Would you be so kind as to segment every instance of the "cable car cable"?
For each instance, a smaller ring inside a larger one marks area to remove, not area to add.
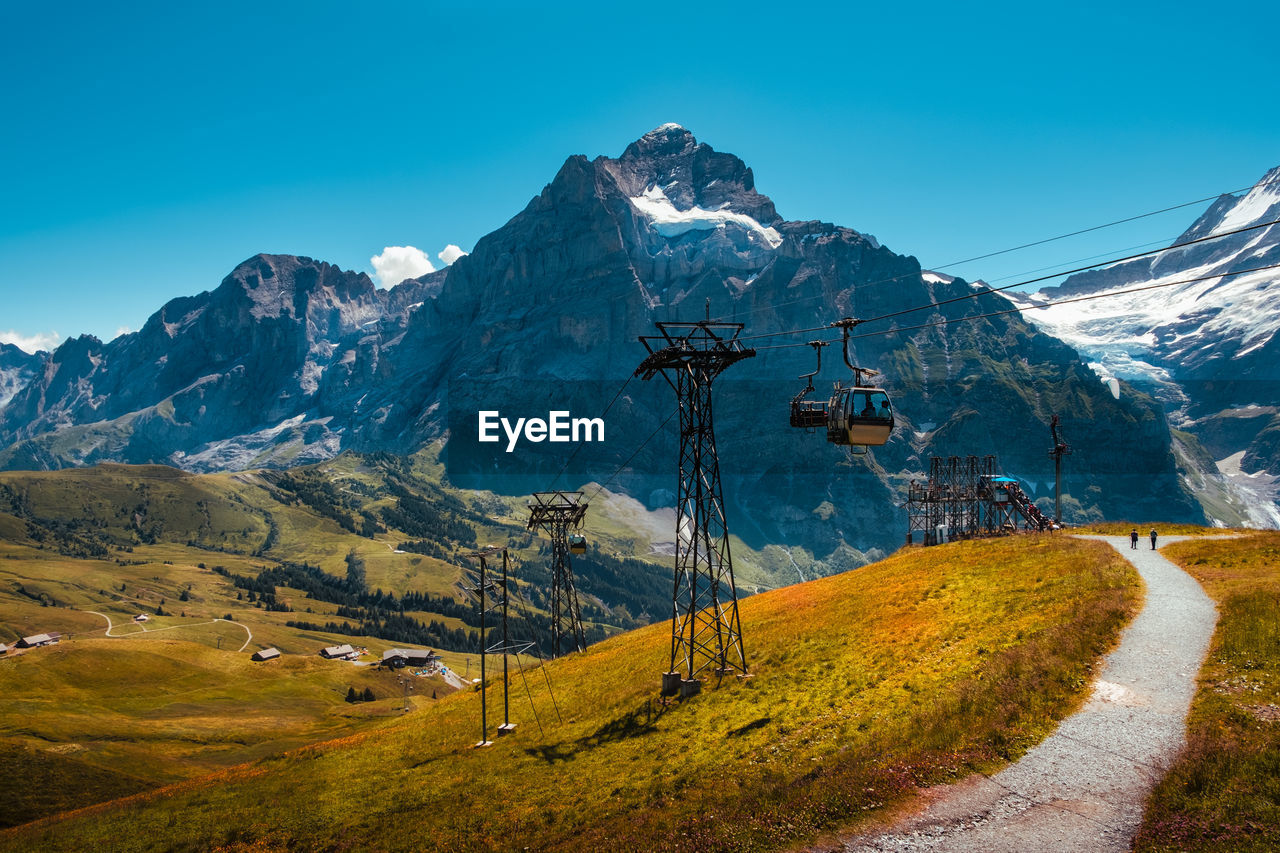
[[[556,476],[552,481],[551,488],[554,489],[556,484],[564,474],[567,469],[572,463],[584,445],[583,443],[578,443],[574,450],[566,460],[559,471]],[[598,417],[602,420],[619,398],[634,376],[634,373],[630,373]]]
[[[1247,193],[1255,189],[1280,183],[1280,178],[1273,180],[1195,200],[1118,220],[1017,246],[988,253],[974,258],[950,262],[941,266],[922,267],[922,271],[935,271],[949,268],[960,264],[1010,253],[1025,248],[1041,245],[1157,215],[1208,201],[1215,200],[1224,196],[1234,196],[1238,193]],[[822,294],[808,297],[801,297],[791,301],[762,306],[746,316],[769,310],[822,298]],[[912,273],[863,283],[859,286],[866,287],[896,282],[916,274]],[[1032,270],[1011,275],[1020,275],[1038,271]],[[728,318],[720,317],[719,322]]]
[[[1243,227],[1230,231],[1212,234],[1164,247],[1121,257],[1110,261],[1106,261],[993,288],[989,288],[956,297],[860,320],[861,323],[877,321],[978,297],[1085,271],[1177,250],[1201,243],[1280,224],[1280,219]],[[831,328],[825,327],[791,330],[738,337],[743,341],[756,340],[796,334],[806,334]]]
[[[1186,284],[1274,269],[1280,269],[1280,264],[1274,264],[1225,273],[1219,273],[1198,277],[1154,284],[1133,288],[1064,299],[1046,303],[1013,308],[980,314],[947,319],[906,327],[862,333],[851,337],[855,339],[889,335],[963,322],[1028,311],[1054,307],[1060,305],[1093,300],[1157,289],[1182,284]]]
[[[1191,201],[1095,226],[1044,239],[1023,244],[1018,246],[948,263],[931,269],[944,269],[962,264],[985,259],[1099,230],[1169,212],[1220,198],[1224,195],[1234,195],[1241,192],[1248,192],[1256,188],[1280,182],[1280,178],[1264,183]]]
[[[635,457],[671,420],[678,413],[679,409],[677,408],[670,413],[667,417],[633,452],[615,471],[608,479],[598,486],[590,500],[594,501],[599,495],[627,466]]]
[[[875,317],[863,319],[863,323],[887,319],[905,314],[936,307],[1044,281],[1061,276],[1091,270],[1101,266],[1110,266],[1141,258],[1181,249],[1201,243],[1280,224],[1278,219],[1217,234],[1208,235],[1164,248],[1139,253],[1120,258],[1105,264],[1094,264],[1063,272],[1014,283],[995,288],[991,288],[913,308],[904,309]],[[1226,276],[1232,273],[1221,273]]]

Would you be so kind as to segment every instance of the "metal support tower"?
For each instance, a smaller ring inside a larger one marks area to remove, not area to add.
[[[517,727],[510,719],[508,654],[514,654],[519,665],[519,655],[528,651],[533,643],[511,643],[508,616],[511,580],[509,570],[508,550],[494,545],[465,555],[472,558],[478,558],[480,566],[478,578],[470,578],[474,584],[466,590],[478,597],[481,622],[481,712],[482,740],[475,746],[480,747],[491,745],[487,733],[487,699],[486,658],[492,654],[502,654],[503,696],[503,722],[497,729],[498,736],[513,733]],[[486,615],[492,611],[500,611],[502,635],[500,642],[488,644]],[[502,555],[501,577],[495,581],[490,575],[486,558],[498,554]]]
[[[505,548],[489,547],[465,555],[474,558],[478,558],[480,567],[478,578],[473,579],[474,585],[466,590],[478,597],[480,621],[480,648],[481,722],[482,739],[474,746],[484,748],[493,744],[488,738],[487,719],[487,691],[486,660],[488,655],[486,615],[491,607],[491,598],[487,603],[487,593],[496,591],[498,587],[488,578],[487,557],[501,552],[504,560],[504,577],[507,552]],[[505,588],[502,594],[505,601]],[[506,686],[504,681],[504,695]]]
[[[530,516],[527,526],[529,530],[544,529],[551,538],[552,610],[551,616],[552,654],[557,657],[565,652],[584,649],[586,644],[579,602],[573,578],[568,545],[568,529],[581,527],[588,505],[583,500],[583,492],[552,491],[533,493],[533,503],[528,504]]]
[[[660,335],[639,338],[650,354],[635,371],[645,381],[660,373],[675,391],[680,421],[675,560],[672,602],[672,634],[670,667],[663,677],[663,695],[694,695],[700,688],[699,673],[709,668],[720,677],[734,670],[745,676],[747,672],[713,426],[712,385],[714,378],[737,361],[756,355],[738,340],[743,324],[713,322],[709,320],[693,323],[656,323]]]

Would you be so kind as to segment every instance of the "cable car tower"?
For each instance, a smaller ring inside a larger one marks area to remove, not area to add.
[[[580,536],[569,536],[568,529],[581,527],[588,505],[582,500],[584,492],[551,491],[533,493],[533,503],[528,504],[530,516],[527,526],[529,530],[544,529],[551,538],[552,610],[551,616],[552,654],[557,658],[563,652],[584,650],[586,644],[579,603],[574,583],[569,554],[585,552],[585,540]]]
[[[675,559],[672,604],[672,634],[670,667],[663,675],[662,695],[694,696],[702,687],[697,675],[709,668],[719,677],[733,671],[747,675],[712,418],[712,381],[734,363],[757,354],[736,339],[744,327],[741,323],[713,322],[709,319],[695,323],[657,322],[658,335],[639,337],[649,353],[634,373],[646,380],[660,373],[676,392],[680,422]]]

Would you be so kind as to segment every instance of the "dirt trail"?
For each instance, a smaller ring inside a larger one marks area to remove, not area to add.
[[[227,624],[236,625],[245,630],[247,637],[244,643],[238,651],[244,651],[252,641],[253,636],[251,631],[247,625],[230,620],[217,618],[205,622],[193,623],[186,623],[158,628],[149,629],[139,623],[127,623],[132,624],[141,629],[122,634],[118,633],[112,634],[113,629],[117,627],[106,614],[96,611],[86,611],[85,612],[100,616],[108,622],[105,631],[105,636],[111,638],[121,638],[156,632],[209,625],[221,622]]]
[[[1047,851],[1127,851],[1139,827],[1145,799],[1185,742],[1185,720],[1217,617],[1215,605],[1191,577],[1152,549],[1144,536],[1135,551],[1126,537],[1095,537],[1111,544],[1136,567],[1147,585],[1144,607],[1122,636],[1120,646],[1106,658],[1090,698],[1080,711],[1063,721],[1058,730],[1019,761],[991,777],[978,776],[959,784],[928,790],[924,809],[891,829],[846,840],[843,851],[980,851],[984,853]],[[1166,537],[1162,545],[1187,537]]]

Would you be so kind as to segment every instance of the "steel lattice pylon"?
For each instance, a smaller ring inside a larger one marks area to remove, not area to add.
[[[584,494],[580,492],[551,491],[533,493],[533,503],[528,504],[530,515],[527,528],[531,530],[541,528],[550,535],[552,546],[552,611],[551,615],[552,655],[559,657],[563,651],[582,650],[586,644],[579,603],[574,583],[568,548],[568,529],[580,527],[588,506],[582,499]]]
[[[663,693],[697,692],[688,686],[709,666],[717,676],[733,671],[747,673],[715,441],[712,412],[712,380],[727,367],[756,353],[736,340],[743,324],[706,322],[691,323],[656,323],[660,336],[640,337],[650,354],[635,372],[647,380],[660,372],[676,392],[680,423],[680,442],[670,668],[664,677]]]

